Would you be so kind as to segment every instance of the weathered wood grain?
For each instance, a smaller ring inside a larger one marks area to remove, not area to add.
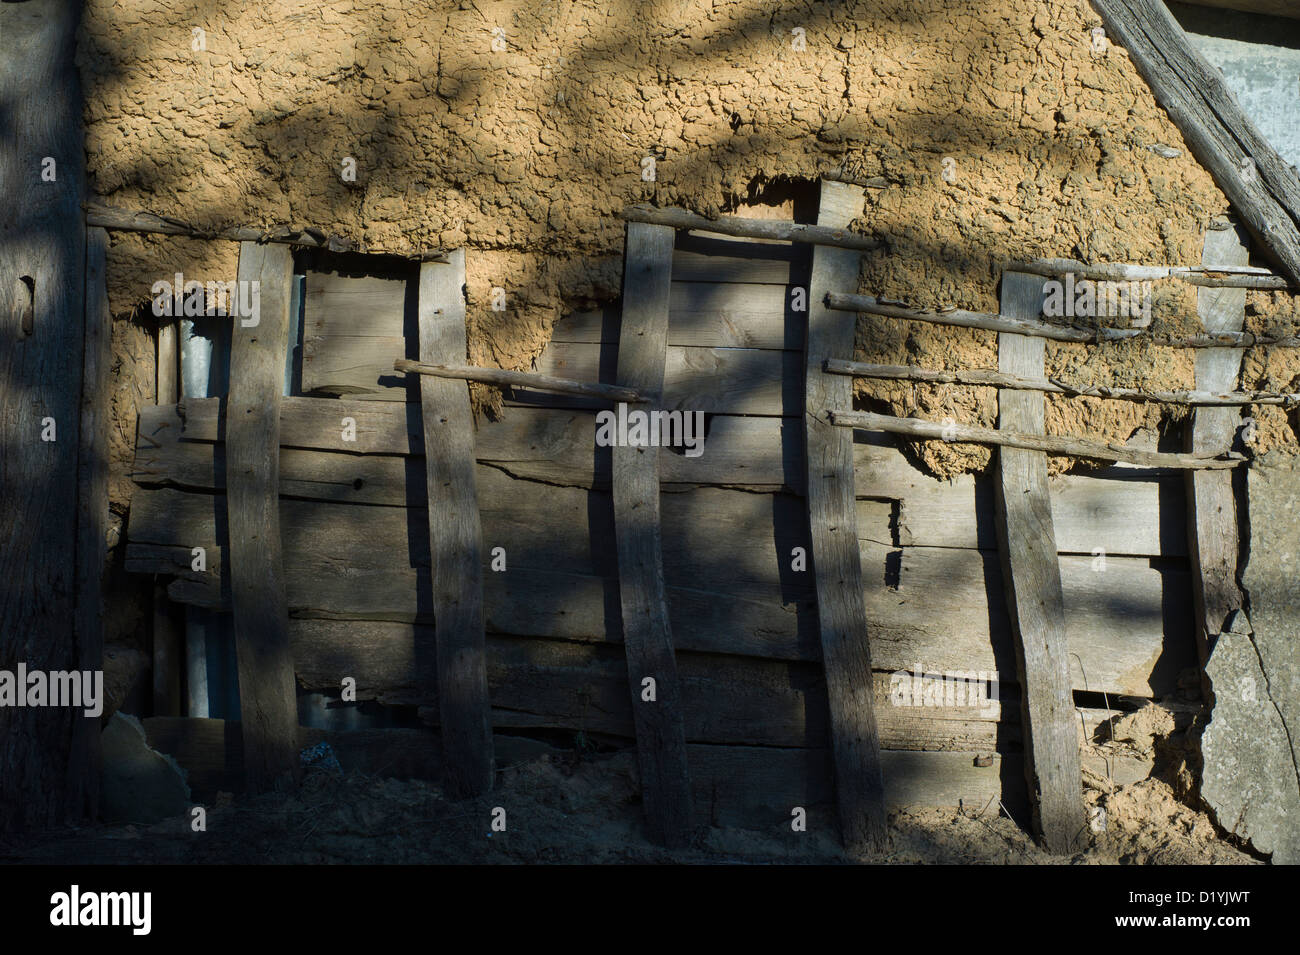
[[[79,6],[52,0],[0,4],[0,101],[3,105],[3,144],[0,148],[0,378],[0,598],[0,669],[13,670],[20,661],[32,669],[71,670],[81,662],[75,624],[79,422],[85,315],[86,232],[80,208],[86,192],[81,97],[74,51]],[[75,721],[84,719],[79,710],[51,707],[1,707],[0,712],[0,832],[83,820],[93,769],[69,747]],[[56,181],[45,181],[45,156],[55,160]]]
[[[108,235],[103,229],[87,229],[85,275],[85,316],[78,459],[76,640],[79,656],[78,669],[86,673],[103,669],[105,576],[109,519],[109,457],[108,439],[111,417],[110,367],[112,362],[111,333],[112,320],[107,293],[107,263]],[[72,739],[72,763],[90,767],[84,802],[86,813],[93,819],[98,809],[100,754],[100,725],[98,720],[82,718],[74,721]]]
[[[852,851],[879,850],[886,840],[886,818],[878,733],[870,687],[871,663],[857,538],[852,434],[827,422],[822,414],[827,407],[852,407],[852,380],[823,372],[825,358],[852,353],[856,321],[850,313],[832,311],[823,304],[827,292],[856,289],[859,276],[859,255],[853,251],[821,246],[813,250],[805,357],[805,389],[804,412],[810,564],[815,580],[818,619],[828,693],[835,769],[836,798],[843,842]],[[818,223],[829,228],[844,228],[861,214],[864,198],[861,188],[843,183],[822,181]]]
[[[1202,665],[1233,611],[1243,608],[1243,596],[1237,583],[1238,517],[1231,473],[1188,472],[1186,477],[1187,529],[1195,606],[1195,639]],[[1223,408],[1197,408],[1185,427],[1185,446],[1189,452],[1217,452],[1229,449],[1242,419],[1239,409]],[[1244,289],[1202,289],[1198,290],[1198,313],[1207,332],[1239,331],[1243,326],[1246,294]],[[1240,349],[1207,349],[1196,353],[1195,380],[1198,387],[1217,389],[1236,387],[1243,353]],[[1247,237],[1237,227],[1207,231],[1202,260],[1206,266],[1246,264],[1249,257]]]
[[[687,233],[680,235],[674,250],[672,262],[673,281],[689,281],[762,284],[789,286],[805,285],[808,279],[809,259],[807,246],[784,243],[767,243],[751,239],[739,239],[716,235]]]
[[[793,415],[798,407],[798,373],[803,363],[798,353],[768,349],[712,348],[667,346],[662,389],[662,408],[699,410],[710,414]],[[536,362],[536,373],[588,382],[614,382],[613,360],[617,349],[608,345],[552,342],[546,348]],[[574,396],[538,396],[530,397],[530,403],[556,407],[606,407]]]
[[[1022,687],[1022,721],[1028,741],[1027,782],[1034,804],[1034,824],[1049,851],[1064,854],[1072,849],[1085,824],[1076,724],[1071,687],[1065,604],[1050,505],[1045,453],[1005,447],[999,450],[996,514],[1006,600],[1017,649],[1018,684]],[[1045,401],[1042,395],[1005,389],[999,392],[999,429],[1035,434],[1044,434]],[[1006,373],[1039,378],[1043,373],[1044,341],[1022,335],[999,335],[999,369]],[[1002,277],[1001,312],[1014,318],[1035,316],[1041,312],[1042,279],[1021,273],[1006,272]]]
[[[349,275],[311,270],[306,275],[303,316],[302,392],[345,394],[356,400],[417,401],[417,389],[393,371],[393,360],[418,357],[417,327],[407,307],[409,279],[403,276]]]
[[[690,785],[686,757],[681,692],[674,655],[660,531],[659,447],[615,446],[612,453],[612,492],[625,652],[637,742],[641,790],[651,837],[673,847],[686,843],[691,816]],[[629,222],[627,234],[617,377],[620,384],[651,394],[663,393],[674,233],[671,228]]]
[[[492,634],[486,644],[494,729],[563,729],[633,738],[625,659],[618,648]],[[797,746],[827,746],[825,685],[818,665],[787,662],[677,651],[683,693],[685,734],[688,741]],[[355,678],[359,699],[375,699],[387,705],[419,706],[437,714],[436,695],[431,697],[416,646],[427,637],[419,626],[383,621],[296,619],[291,622],[298,679],[306,689],[336,691],[344,676]],[[1002,686],[987,703],[961,705],[933,695],[934,673],[925,685],[906,674],[874,672],[872,682],[883,746],[891,749],[1016,751],[1019,745],[1017,689]],[[1004,691],[1011,694],[1009,705],[996,698]]]
[[[795,288],[768,284],[674,281],[671,287],[668,346],[733,347],[802,350],[806,313],[793,311]],[[551,342],[616,344],[618,336],[617,307],[610,306],[603,310],[576,313],[563,317],[553,329]]]
[[[870,251],[880,247],[881,240],[851,232],[847,228],[805,224],[788,221],[725,216],[710,219],[681,208],[659,208],[643,205],[633,205],[623,210],[622,217],[627,221],[654,224],[681,230],[701,230],[732,237],[778,241],[801,242],[861,251]]]
[[[459,364],[430,364],[398,358],[393,364],[393,370],[407,374],[422,375],[458,380],[482,382],[500,387],[522,388],[605,399],[610,401],[641,402],[649,399],[636,390],[610,385],[559,378],[534,373]]]
[[[314,499],[415,506],[423,502],[424,491],[407,480],[412,470],[423,473],[423,437],[407,434],[408,414],[404,405],[285,398],[281,410],[281,495]],[[481,421],[475,435],[476,460],[523,479],[566,486],[609,488],[611,455],[595,444],[595,420],[589,412],[558,409],[513,408],[501,422]],[[776,417],[716,416],[708,419],[705,453],[695,458],[672,452],[661,456],[661,482],[667,490],[678,490],[672,485],[731,485],[764,490],[803,490],[802,450],[796,441],[797,423]],[[214,443],[218,409],[216,398],[184,403],[184,418],[170,405],[142,409],[132,478],[142,486],[171,486],[195,489],[224,488],[224,471],[215,464],[224,452]],[[351,417],[357,428],[355,443],[341,440],[343,418]],[[348,453],[351,447],[364,448],[366,453]],[[329,454],[306,448],[329,449]]]
[[[1071,457],[1171,468],[1229,469],[1241,466],[1245,461],[1244,456],[1232,454],[1224,456],[1166,453],[1092,441],[1071,436],[1049,436],[1005,429],[993,429],[950,423],[942,423],[914,418],[904,418],[870,412],[844,410],[840,408],[827,411],[830,421],[841,427],[879,430],[925,440],[977,443]]]
[[[1300,177],[1259,132],[1227,86],[1222,73],[1209,64],[1197,50],[1161,0],[1092,0],[1110,35],[1121,43],[1156,97],[1178,127],[1194,156],[1208,169],[1249,228],[1292,283],[1300,285]]]
[[[1052,516],[1058,547],[1062,553],[1091,554],[1099,550],[1107,556],[1186,556],[1187,546],[1182,471],[1117,466],[1086,473],[1055,475],[1049,479]],[[996,550],[993,474],[963,474],[947,480],[931,477],[913,465],[888,437],[861,432],[855,445],[856,494],[858,498],[861,531],[863,508],[882,500],[899,501],[891,537],[903,546],[958,547]]]
[[[703,489],[662,497],[663,542],[671,624],[679,647],[789,659],[821,659],[807,576],[790,572],[791,541],[773,533],[801,517],[798,499]],[[603,642],[621,640],[608,496],[590,498],[578,491],[517,481],[482,466],[478,474],[485,546],[506,546],[508,573],[492,572],[485,554],[485,620],[490,631]],[[857,515],[875,665],[891,669],[914,666],[1014,670],[1012,645],[995,553],[943,547],[892,547],[888,503],[871,512],[859,503]],[[289,602],[293,613],[416,621],[429,613],[418,597],[430,563],[420,511],[285,500],[281,501]],[[1069,632],[1080,634],[1079,660],[1072,671],[1074,687],[1147,697],[1172,694],[1180,668],[1194,665],[1187,571],[1108,555],[1102,572],[1092,556],[1061,558]],[[223,575],[225,496],[142,489],[134,497],[128,532],[128,570],[177,575],[172,596],[207,607],[227,607],[229,581]],[[198,544],[208,548],[208,574],[192,573],[190,549]],[[872,587],[889,581],[894,589],[872,597]]]
[[[292,254],[290,247],[241,243],[238,274],[240,282],[260,283],[260,313],[255,324],[245,327],[245,318],[234,320],[225,436],[231,593],[247,783],[255,792],[280,787],[296,779],[298,771],[296,690],[287,628],[288,620],[279,501],[279,409],[289,337]]]
[[[472,796],[492,789],[493,753],[485,660],[482,570],[483,542],[475,477],[473,422],[467,386],[462,381],[421,375],[420,384],[427,484],[427,517],[430,543],[432,612],[437,623],[436,654],[445,772],[451,792],[461,796]],[[456,250],[448,263],[427,263],[421,266],[419,292],[419,359],[426,364],[456,364],[465,362],[467,351],[463,289],[465,278],[464,250]]]

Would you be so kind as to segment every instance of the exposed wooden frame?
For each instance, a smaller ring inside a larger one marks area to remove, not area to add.
[[[84,660],[76,632],[80,398],[85,326],[86,229],[80,206],[86,190],[82,100],[75,57],[79,5],[53,0],[0,4],[0,92],[4,130],[0,152],[0,353],[0,575],[6,594],[0,601],[0,668],[11,669],[20,661],[51,670],[75,669]],[[0,707],[0,831],[83,822],[93,795],[93,772],[85,748],[71,746],[74,721],[95,724],[79,711],[56,707]]]
[[[298,777],[296,684],[290,647],[279,513],[279,415],[289,334],[293,251],[288,246],[244,242],[239,251],[238,281],[260,283],[260,311],[255,323],[248,317],[234,318],[226,424],[226,455],[231,591],[247,784],[253,792],[284,787]]]
[[[643,803],[651,838],[673,847],[687,843],[691,821],[691,791],[687,764],[682,699],[671,634],[664,576],[660,526],[659,447],[614,446],[612,488],[619,571],[619,590]],[[622,324],[619,344],[617,378],[623,386],[648,394],[662,394],[666,355],[674,228],[631,221],[627,227]]]
[[[1037,259],[1009,264],[1006,270],[1052,277],[1060,277],[1069,274],[1078,279],[1113,282],[1175,280],[1202,287],[1231,288],[1245,288],[1261,290],[1286,290],[1293,287],[1285,278],[1267,269],[1247,265],[1215,267],[1207,266],[1146,266],[1118,263],[1091,264],[1071,259]]]
[[[470,796],[491,790],[495,772],[484,646],[481,524],[475,479],[473,418],[466,384],[434,375],[420,378],[421,408],[425,451],[439,706],[446,778],[450,790],[459,797]],[[464,295],[465,254],[463,249],[452,252],[449,263],[427,263],[421,266],[419,292],[419,354],[422,362],[433,364],[464,362],[467,350]]]
[[[144,211],[120,209],[92,199],[84,204],[87,224],[111,231],[127,231],[140,233],[184,236],[203,239],[219,239],[242,242],[282,244],[311,248],[321,248],[333,252],[355,251],[358,247],[352,239],[336,235],[328,235],[316,229],[299,230],[284,226],[273,229],[260,229],[248,227],[234,227],[216,230],[204,229],[177,219]],[[428,249],[409,257],[421,261],[446,261],[448,253],[441,249]]]
[[[1018,676],[1022,692],[1022,723],[1026,740],[1026,776],[1034,809],[1034,823],[1048,851],[1063,854],[1072,850],[1085,825],[1077,725],[1073,704],[1063,591],[1049,497],[1046,453],[1006,446],[999,450],[996,489],[996,520],[1007,605],[1016,639]],[[1040,395],[1009,389],[999,391],[999,428],[1042,436],[1045,429],[1045,399]],[[1041,338],[1004,334],[999,336],[999,369],[1006,374],[1041,378],[1044,368],[1044,342]],[[1043,292],[1040,278],[1022,273],[1003,272],[1001,312],[1010,317],[1033,317],[1041,312]]]
[[[884,431],[924,440],[976,443],[1043,452],[1054,455],[1127,463],[1156,468],[1190,468],[1209,469],[1238,467],[1246,462],[1240,455],[1215,456],[1147,451],[1071,437],[1051,436],[1000,429],[988,429],[952,423],[945,424],[912,418],[902,418],[869,412],[832,410],[825,413],[833,424],[842,427]]]
[[[805,353],[805,439],[810,566],[815,576],[818,622],[828,694],[837,807],[844,846],[857,853],[882,849],[888,835],[878,729],[870,689],[871,662],[856,521],[853,434],[835,427],[821,415],[826,406],[850,407],[852,395],[852,380],[823,372],[823,362],[828,356],[852,352],[857,320],[851,313],[829,309],[824,302],[830,289],[857,288],[861,262],[855,251],[823,246],[813,248]],[[823,180],[817,221],[825,228],[843,228],[860,215],[865,201],[861,186]]]
[[[501,387],[526,388],[557,393],[599,398],[617,402],[640,403],[650,400],[645,394],[635,389],[600,383],[578,381],[534,373],[450,363],[442,364],[430,364],[404,359],[394,361],[393,369],[404,373],[486,383]]]
[[[1052,378],[1029,378],[982,369],[948,371],[925,369],[913,366],[885,365],[833,359],[829,359],[823,364],[826,373],[878,379],[915,381],[929,383],[997,387],[1066,395],[1195,406],[1238,406],[1254,404],[1292,406],[1300,402],[1300,395],[1257,391],[1248,392],[1187,390],[1171,391],[1148,391],[1134,388],[1073,384]]]
[[[1238,538],[1237,510],[1232,473],[1189,471],[1186,477],[1188,517],[1187,526],[1195,608],[1195,638],[1202,667],[1233,611],[1243,607],[1243,596],[1237,584]],[[1192,453],[1219,453],[1229,449],[1242,420],[1239,410],[1228,408],[1197,408],[1186,425],[1186,449]],[[1207,333],[1239,330],[1244,323],[1245,289],[1202,289],[1198,294],[1198,310]],[[1243,353],[1238,349],[1207,349],[1196,354],[1195,379],[1198,386],[1211,388],[1236,387]],[[1207,231],[1202,258],[1207,265],[1235,265],[1249,258],[1247,238],[1236,228]]]
[[[677,229],[705,231],[735,237],[811,243],[868,252],[882,246],[881,240],[852,233],[845,228],[796,223],[787,221],[724,216],[712,219],[679,208],[660,208],[638,205],[626,208],[621,215],[626,220],[667,226]]]
[[[1209,170],[1247,226],[1292,284],[1300,284],[1300,177],[1259,132],[1226,85],[1221,73],[1209,64],[1196,49],[1162,0],[1092,0],[1109,34],[1122,44],[1159,101],[1178,127],[1195,157]]]
[[[110,369],[112,360],[111,321],[107,288],[107,232],[91,227],[86,234],[85,306],[85,343],[83,360],[78,459],[76,636],[80,670],[87,672],[102,669],[104,637],[104,572],[107,555],[106,539],[109,516],[109,456],[108,441],[111,413]],[[79,718],[73,724],[73,759],[92,768],[85,796],[87,810],[93,818],[99,799],[100,727],[98,720]]]
[[[974,328],[997,332],[1007,332],[1060,341],[1084,343],[1127,340],[1135,338],[1143,334],[1141,329],[1092,328],[1088,329],[1051,324],[1038,318],[1014,318],[1007,316],[973,312],[957,309],[941,311],[918,310],[881,302],[874,297],[834,292],[825,295],[826,306],[831,309],[849,311],[950,326]]]

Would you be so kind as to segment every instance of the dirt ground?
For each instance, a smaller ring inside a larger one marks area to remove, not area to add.
[[[1103,809],[1105,821],[1080,835],[1083,848],[1073,856],[1055,856],[1044,851],[997,806],[915,810],[891,815],[889,847],[877,856],[854,858],[839,847],[833,815],[825,806],[810,809],[807,832],[794,832],[786,821],[765,831],[699,828],[688,849],[669,851],[649,843],[643,835],[634,754],[630,749],[605,756],[555,750],[501,771],[494,792],[479,798],[453,803],[432,783],[312,770],[297,793],[235,799],[223,793],[207,813],[207,832],[195,833],[184,815],[149,826],[107,826],[0,847],[0,862],[99,864],[116,863],[429,864],[637,863],[960,864],[1256,864],[1217,832],[1207,817],[1178,799],[1178,759],[1156,764],[1175,784],[1156,777],[1118,788],[1085,773],[1085,801],[1094,820]],[[1116,730],[1117,740],[1103,745],[1141,753],[1171,738],[1172,722],[1149,713]],[[504,808],[506,831],[492,831],[493,810]]]

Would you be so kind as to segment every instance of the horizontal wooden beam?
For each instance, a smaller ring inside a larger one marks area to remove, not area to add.
[[[1246,462],[1242,456],[1220,457],[1145,451],[1069,437],[1042,436],[953,424],[943,424],[917,419],[896,417],[868,412],[832,410],[828,412],[829,419],[838,426],[885,431],[919,439],[986,444],[1042,451],[1053,455],[1123,462],[1151,467],[1192,468],[1233,468]]]
[[[203,239],[219,239],[243,242],[274,243],[325,249],[332,252],[346,252],[358,250],[356,243],[348,238],[332,234],[328,235],[316,229],[294,229],[284,226],[269,230],[246,227],[231,227],[220,229],[205,229],[177,219],[148,212],[123,209],[95,201],[84,203],[87,225],[103,228],[107,230],[193,237]],[[430,249],[408,257],[421,261],[445,261],[449,253],[440,249]]]
[[[680,208],[660,208],[638,205],[626,208],[621,215],[626,220],[689,230],[705,231],[728,236],[809,243],[869,252],[883,245],[880,240],[856,234],[847,229],[774,220],[723,216],[712,220]]]
[[[1185,336],[1145,334],[1143,329],[1095,328],[1056,325],[1051,323],[954,309],[941,311],[919,310],[882,302],[874,297],[831,292],[826,298],[827,307],[907,320],[961,327],[975,328],[1000,333],[1012,333],[1061,341],[1084,343],[1121,342],[1167,347],[1208,348],[1267,346],[1300,347],[1300,337],[1258,335],[1247,332],[1225,332]]]
[[[1086,343],[1132,339],[1142,334],[1142,329],[1084,328],[1055,325],[1050,323],[954,309],[941,311],[917,310],[881,302],[874,297],[843,293],[831,292],[826,297],[827,306],[832,309],[851,311],[909,320],[960,327],[976,328],[1001,333],[1008,332],[1061,341]]]
[[[1167,391],[1145,391],[1140,389],[1094,385],[1075,385],[1052,378],[1030,378],[982,369],[947,371],[925,369],[913,366],[886,365],[856,362],[839,359],[826,359],[824,369],[828,373],[857,377],[996,387],[1068,395],[1194,406],[1234,406],[1255,404],[1292,406],[1300,402],[1300,395],[1260,391],[1242,392],[1218,392],[1189,390]]]
[[[1203,287],[1227,287],[1263,290],[1285,290],[1292,287],[1287,279],[1267,269],[1247,266],[1227,266],[1219,268],[1204,266],[1145,266],[1117,263],[1088,264],[1077,260],[1044,258],[1023,262],[1015,262],[1007,265],[1004,270],[1054,277],[1070,274],[1076,279],[1119,282],[1172,279]]]
[[[607,384],[584,382],[533,373],[475,366],[423,363],[407,359],[399,359],[394,362],[394,370],[412,374],[480,382],[502,387],[527,388],[558,393],[606,399],[611,401],[641,403],[649,400],[642,392],[632,388]]]

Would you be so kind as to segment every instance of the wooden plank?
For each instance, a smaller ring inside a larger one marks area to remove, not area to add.
[[[848,378],[825,374],[821,364],[828,357],[852,353],[856,321],[851,313],[830,311],[823,302],[827,292],[857,288],[860,264],[857,252],[820,246],[812,254],[807,334],[804,414],[809,524],[809,555],[815,579],[819,625],[830,707],[837,805],[843,842],[852,851],[879,850],[886,840],[885,803],[876,719],[870,691],[871,660],[867,637],[864,595],[859,559],[854,498],[853,440],[851,433],[826,422],[822,411],[829,407],[851,407],[852,383]],[[844,228],[861,214],[864,202],[862,188],[843,183],[822,181],[818,223],[829,228]]]
[[[790,659],[821,659],[807,576],[790,572],[791,526],[802,526],[801,503],[795,498],[703,489],[662,497],[662,539],[670,618],[678,647]],[[588,641],[621,640],[617,603],[610,498],[510,479],[495,469],[480,467],[478,475],[485,545],[506,545],[509,573],[485,572],[486,619],[489,630]],[[891,669],[922,663],[928,667],[1014,671],[1013,650],[995,552],[935,547],[893,547],[890,541],[890,504],[877,515],[858,509],[862,562],[875,665]],[[1081,640],[1072,674],[1075,688],[1143,696],[1172,695],[1180,669],[1195,665],[1186,570],[1108,555],[1105,574],[1097,572],[1092,556],[1061,558],[1068,630]],[[293,613],[414,620],[429,610],[418,598],[430,565],[422,512],[396,508],[371,508],[284,499],[282,506],[289,605]],[[127,570],[178,575],[173,594],[207,607],[221,607],[230,582],[223,578],[224,496],[141,489],[134,498],[128,533]],[[190,548],[208,546],[208,574],[192,573]],[[372,547],[374,540],[407,541],[407,546]],[[952,598],[934,601],[936,591]]]
[[[1049,850],[1060,854],[1073,849],[1085,823],[1063,593],[1049,498],[1046,454],[1006,447],[999,450],[996,516],[1007,605],[1016,640],[1018,681],[1022,689],[1022,724],[1031,743],[1026,763],[1028,790],[1034,798],[1034,825]],[[1035,434],[1044,434],[1045,400],[1041,394],[1003,389],[999,394],[999,429]],[[999,370],[1011,374],[1041,378],[1044,370],[1044,340],[1020,335],[999,335]],[[1002,281],[1002,312],[1013,318],[1031,318],[1041,313],[1042,279],[1020,273],[1004,273]]]
[[[425,375],[456,380],[481,382],[504,388],[520,388],[599,398],[617,402],[646,402],[648,397],[634,390],[612,385],[579,381],[505,369],[457,364],[444,364],[436,365],[402,359],[393,362],[394,370],[406,374]]]
[[[612,450],[612,492],[619,574],[619,588],[628,676],[636,734],[642,796],[651,837],[670,846],[686,844],[691,814],[689,773],[687,768],[681,693],[673,649],[660,529],[659,448],[621,445]],[[618,383],[654,395],[664,391],[667,328],[674,234],[668,227],[629,223],[627,233],[620,342],[618,350]]]
[[[798,372],[803,362],[796,352],[740,348],[708,348],[669,346],[666,350],[666,364],[663,379],[663,407],[697,410],[712,414],[793,415],[796,408]],[[606,345],[554,343],[548,345],[536,362],[536,373],[590,382],[613,383],[615,349]],[[567,396],[538,396],[529,398],[530,403],[558,407],[606,407]]]
[[[1221,72],[1206,62],[1161,0],[1092,0],[1110,35],[1122,44],[1162,106],[1179,129],[1196,159],[1211,173],[1245,223],[1291,282],[1300,285],[1300,177],[1257,130],[1227,85]]]
[[[1295,6],[1292,0],[1182,0],[1185,2],[1197,5],[1265,15],[1300,18],[1300,9]]]
[[[696,234],[682,234],[676,244],[672,260],[672,276],[675,281],[691,281],[786,285],[806,285],[808,274],[808,247],[786,243],[762,243],[755,240]]]
[[[342,394],[357,400],[416,401],[415,388],[393,371],[393,360],[417,357],[417,332],[414,314],[407,314],[408,278],[398,276],[348,275],[331,272],[308,271],[305,284],[302,371],[303,393]]]
[[[423,436],[408,433],[411,417],[404,405],[285,398],[281,410],[281,494],[312,499],[415,506],[424,501],[424,490],[407,479],[411,471],[423,473]],[[475,435],[477,460],[520,478],[576,487],[609,488],[611,463],[609,453],[595,445],[595,422],[590,412],[556,409],[513,408],[501,421],[480,421]],[[803,490],[802,452],[796,423],[776,417],[715,416],[707,420],[706,453],[694,458],[672,452],[661,457],[662,485],[730,485],[769,490]],[[132,478],[141,486],[170,486],[206,490],[224,488],[224,470],[213,464],[224,453],[215,443],[218,409],[217,398],[185,402],[183,418],[173,406],[152,406],[142,409]],[[351,417],[356,427],[356,442],[342,441],[343,418]],[[316,453],[305,448],[320,448],[339,453]],[[354,446],[366,453],[348,453]]]
[[[1056,475],[1049,478],[1052,518],[1060,553],[1092,554],[1099,549],[1107,556],[1186,556],[1187,542],[1182,472],[1117,466],[1087,473]],[[997,550],[993,475],[962,474],[948,480],[936,479],[913,465],[893,442],[879,435],[875,443],[863,439],[855,444],[856,491],[859,513],[883,499],[899,502],[891,537],[902,546],[959,547]]]
[[[1148,391],[1143,389],[1073,383],[1059,379],[1032,379],[984,369],[956,370],[937,370],[909,366],[866,363],[837,359],[827,359],[824,370],[831,373],[876,379],[901,380],[986,387],[1011,388],[1077,397],[1081,396],[1176,405],[1240,406],[1245,405],[1275,405],[1292,407],[1300,402],[1300,395],[1267,391],[1225,391],[1203,390]]]
[[[80,659],[77,669],[87,673],[102,669],[104,637],[104,579],[107,556],[107,536],[109,521],[109,453],[108,444],[112,399],[109,380],[111,360],[111,317],[107,288],[107,263],[108,235],[103,229],[91,229],[86,234],[84,346],[78,451],[76,640]],[[96,719],[75,719],[71,740],[73,764],[89,767],[84,803],[87,814],[93,819],[98,809],[100,754],[100,725]]]
[[[185,654],[185,615],[183,607],[172,602],[168,596],[166,585],[160,581],[154,584],[152,595],[152,683],[153,714],[161,716],[185,716],[182,694],[182,681],[181,677]]]
[[[1003,577],[996,552],[928,547],[896,548],[863,541],[861,554],[874,665],[885,670],[920,665],[937,670],[997,670],[1010,682],[1017,682],[1014,643],[1004,596]],[[1108,557],[1105,572],[1097,571],[1092,557],[1060,557],[1067,632],[1071,635],[1070,677],[1072,689],[1144,697],[1173,696],[1182,670],[1196,663],[1190,636],[1190,605],[1186,603],[1190,582],[1185,570],[1153,566],[1145,559]]]
[[[255,791],[278,788],[296,779],[298,771],[296,690],[287,627],[288,620],[278,494],[279,409],[288,344],[289,308],[293,270],[292,253],[289,247],[244,243],[240,246],[238,281],[260,284],[260,311],[255,324],[244,325],[253,319],[241,318],[234,322],[226,428],[226,459],[231,591],[247,783]]]
[[[1196,612],[1194,629],[1199,660],[1203,665],[1232,612],[1243,607],[1243,596],[1237,584],[1238,518],[1232,474],[1189,471],[1185,477],[1186,489],[1188,549],[1192,559],[1193,592]],[[1215,452],[1229,449],[1242,419],[1239,408],[1201,408],[1194,411],[1185,428],[1185,447],[1192,452]],[[1207,332],[1239,331],[1243,328],[1246,293],[1245,289],[1198,289],[1198,313]],[[1208,349],[1197,352],[1195,363],[1196,386],[1211,389],[1228,389],[1236,387],[1243,353],[1241,349]],[[1235,227],[1207,231],[1202,258],[1204,265],[1243,266],[1249,259],[1248,240],[1243,231]]]
[[[48,0],[0,5],[0,103],[4,103],[4,133],[0,156],[0,386],[0,576],[5,588],[0,601],[0,668],[12,670],[22,661],[33,670],[73,670],[82,662],[76,629],[79,416],[85,323],[86,234],[81,205],[86,196],[82,104],[74,53],[79,6]],[[74,722],[84,720],[80,710],[60,707],[0,707],[0,832],[82,822],[92,793],[94,769],[70,744]]]
[[[779,220],[723,216],[711,219],[680,208],[633,205],[623,210],[622,216],[625,220],[667,226],[680,230],[702,230],[716,234],[734,237],[778,241],[801,242],[869,252],[880,247],[881,240],[854,233],[845,227],[830,227]]]
[[[428,522],[431,557],[432,610],[437,622],[436,655],[445,770],[450,791],[463,797],[490,791],[493,781],[493,752],[485,661],[482,568],[483,543],[475,479],[473,424],[467,385],[461,381],[422,375],[420,385],[427,482]],[[463,249],[452,253],[449,263],[426,263],[421,267],[419,297],[419,361],[432,364],[462,363],[467,355],[464,296],[465,258]]]
[[[806,313],[792,311],[794,288],[777,285],[713,282],[674,281],[671,285],[668,346],[733,347],[802,350]],[[617,308],[612,306],[602,310],[570,314],[557,322],[551,337],[552,342],[617,344],[618,335]]]
[[[830,409],[827,413],[832,423],[842,427],[884,431],[924,440],[940,440],[962,443],[977,443],[1044,453],[1065,457],[1076,457],[1157,467],[1176,468],[1231,469],[1246,463],[1243,455],[1233,453],[1222,456],[1165,453],[1072,437],[1042,435],[1005,429],[994,429],[887,415],[871,412]]]
[[[632,712],[626,689],[627,671],[619,648],[491,634],[485,644],[494,731],[546,728],[633,738]],[[825,683],[816,664],[677,651],[687,741],[798,746],[827,745]],[[432,661],[421,661],[415,649],[428,636],[420,626],[384,621],[291,620],[298,680],[305,689],[336,690],[343,675],[356,679],[359,699],[375,699],[386,705],[419,706],[436,713],[438,701],[421,675]],[[926,687],[905,675],[875,672],[871,692],[878,703],[883,747],[897,749],[965,750],[981,748],[1015,751],[1019,744],[1016,687],[1003,687],[1012,695],[1009,708],[992,699],[987,705],[947,705],[922,697]]]
[[[167,405],[175,403],[180,396],[179,385],[179,362],[178,331],[175,321],[159,326],[157,340],[156,371],[156,404]]]

